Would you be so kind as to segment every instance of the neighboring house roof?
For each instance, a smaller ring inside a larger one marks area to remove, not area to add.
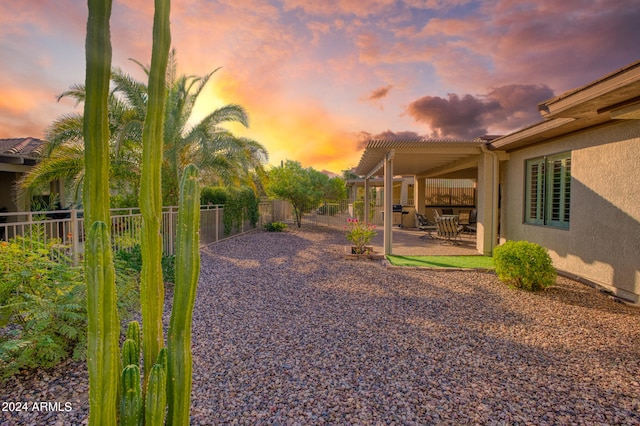
[[[5,163],[25,165],[34,165],[40,157],[46,141],[40,139],[29,137],[24,138],[20,138],[0,139],[0,162]]]
[[[590,83],[539,104],[538,108],[545,120],[492,141],[490,145],[492,149],[511,150],[538,143],[566,134],[615,120],[630,119],[640,119],[640,60]]]

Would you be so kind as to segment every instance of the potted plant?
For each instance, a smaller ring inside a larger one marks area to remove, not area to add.
[[[347,224],[345,227],[346,231],[346,238],[352,243],[351,254],[371,254],[373,251],[373,247],[368,245],[373,237],[377,234],[375,230],[376,229],[375,225],[369,225],[364,222],[354,218],[347,219]]]

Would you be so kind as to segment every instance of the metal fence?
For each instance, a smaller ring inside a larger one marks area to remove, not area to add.
[[[305,204],[301,208],[301,225],[307,225],[326,226],[340,228],[344,227],[347,223],[347,219],[356,218],[360,220],[364,220],[364,201],[341,200],[336,202],[322,202]],[[285,201],[275,200],[265,205],[265,212],[261,211],[261,215],[268,219],[263,222],[280,221],[286,223],[290,226],[297,227],[297,222],[295,212],[292,205]],[[382,214],[383,206],[372,203],[369,210],[369,223],[382,226],[383,222]]]
[[[82,256],[85,237],[83,210],[57,210],[51,211],[0,213],[0,241],[15,240],[26,246],[45,245],[51,247],[55,255],[60,258],[66,258],[77,264]],[[111,230],[112,246],[114,250],[129,250],[139,242],[142,223],[142,218],[139,208],[111,209]],[[250,222],[245,220],[239,229],[232,229],[228,235],[224,231],[224,205],[206,205],[201,207],[200,230],[200,241],[203,246],[252,229]],[[174,254],[178,207],[163,207],[161,229],[164,254]],[[268,208],[261,205],[261,211]]]
[[[83,252],[85,233],[83,210],[56,210],[51,211],[0,213],[0,241],[8,241],[16,238],[21,244],[35,246],[41,244],[50,246],[55,254],[76,264],[80,261]],[[337,202],[322,202],[305,205],[301,209],[301,225],[327,226],[342,229],[350,218],[364,219],[364,201],[356,201],[342,200]],[[112,246],[114,250],[129,250],[139,243],[141,234],[142,218],[139,208],[111,209],[111,230]],[[204,245],[253,229],[249,221],[245,220],[239,229],[233,229],[227,235],[224,231],[224,205],[203,205],[201,209],[200,232],[200,243]],[[258,227],[270,222],[279,221],[286,223],[292,228],[298,225],[293,207],[289,202],[278,200],[270,200],[259,203],[259,214]],[[178,207],[163,207],[161,229],[164,254],[174,254]],[[368,223],[383,226],[383,206],[371,203]]]

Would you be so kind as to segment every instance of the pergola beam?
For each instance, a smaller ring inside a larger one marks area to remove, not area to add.
[[[369,179],[377,173],[380,169],[384,167],[386,161],[392,161],[395,155],[395,151],[396,150],[392,149],[385,154],[384,158],[365,175],[365,179],[367,180]]]

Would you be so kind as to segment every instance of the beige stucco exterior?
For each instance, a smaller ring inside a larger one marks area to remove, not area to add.
[[[543,121],[505,136],[487,136],[464,142],[426,140],[412,141],[370,141],[356,170],[370,178],[388,162],[396,162],[392,169],[398,174],[415,176],[416,182],[414,200],[418,212],[424,208],[424,189],[419,182],[426,177],[450,177],[457,174],[476,173],[478,183],[476,204],[477,212],[477,251],[490,256],[496,244],[509,240],[525,240],[537,243],[548,249],[555,267],[559,270],[602,286],[621,298],[640,304],[640,60],[582,87],[569,91],[538,105]],[[568,227],[559,228],[525,223],[524,213],[526,173],[525,164],[526,160],[571,152],[570,211]],[[385,247],[385,254],[391,254],[390,247]],[[389,227],[385,226],[385,235],[390,232]]]
[[[548,142],[510,152],[508,161],[501,165],[502,200],[500,237],[504,240],[525,240],[537,243],[548,249],[556,268],[587,279],[603,286],[619,296],[638,303],[640,295],[640,169],[640,122],[636,120],[623,120],[553,139]],[[571,178],[571,208],[569,229],[524,224],[524,198],[525,160],[544,155],[549,155],[570,150],[572,163]]]

